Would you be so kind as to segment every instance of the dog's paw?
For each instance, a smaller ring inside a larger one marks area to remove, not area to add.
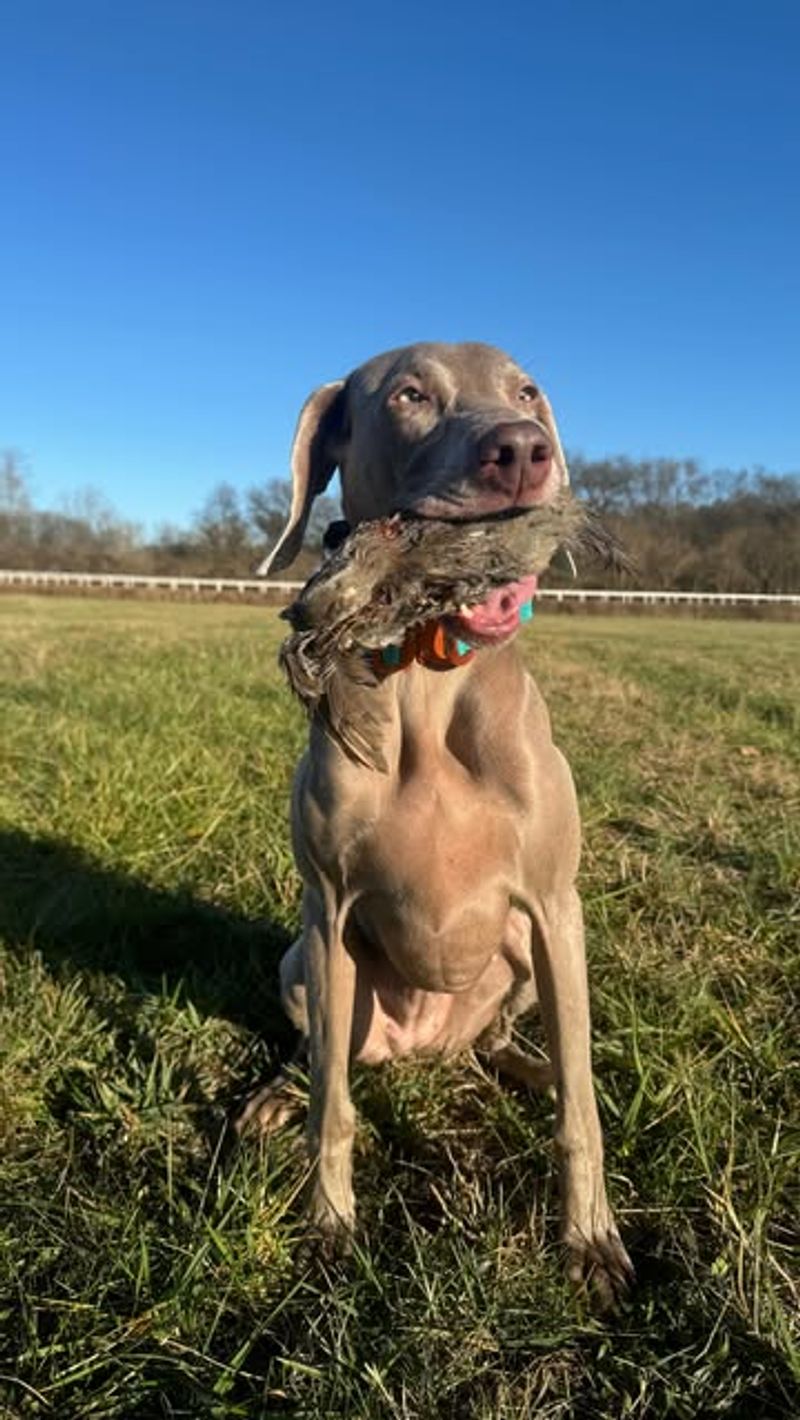
[[[303,1108],[305,1101],[296,1083],[288,1076],[280,1074],[271,1081],[252,1092],[232,1120],[234,1132],[240,1137],[246,1133],[273,1133],[283,1126]]]
[[[352,1193],[334,1202],[318,1183],[312,1191],[309,1208],[309,1220],[314,1248],[325,1258],[345,1257],[351,1253],[355,1228],[355,1202]]]
[[[600,1311],[612,1310],[624,1299],[636,1279],[634,1268],[611,1214],[603,1225],[582,1231],[573,1223],[564,1229],[563,1240],[567,1249],[567,1277],[577,1292],[587,1295]]]

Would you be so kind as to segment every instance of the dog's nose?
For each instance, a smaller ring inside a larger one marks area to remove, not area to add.
[[[513,500],[536,489],[545,482],[550,470],[553,450],[549,441],[537,427],[529,422],[518,421],[499,424],[481,439],[478,446],[481,482]]]

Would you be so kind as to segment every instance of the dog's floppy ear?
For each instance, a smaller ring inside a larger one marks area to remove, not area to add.
[[[286,526],[272,551],[258,569],[259,576],[282,570],[291,564],[299,553],[314,498],[325,489],[337,465],[341,448],[345,381],[338,380],[319,387],[307,398],[299,416],[292,448],[291,463],[293,490],[291,508]]]
[[[557,460],[561,468],[562,474],[562,485],[566,487],[570,484],[569,470],[558,430],[557,424],[549,400],[540,390],[536,402],[536,410],[552,440]]]

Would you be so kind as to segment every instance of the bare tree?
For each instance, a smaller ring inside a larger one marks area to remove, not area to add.
[[[288,517],[292,502],[292,485],[289,479],[274,479],[263,486],[255,486],[248,490],[247,496],[250,518],[258,534],[262,537],[268,548],[276,542]],[[324,534],[329,523],[340,516],[339,499],[323,494],[316,499],[312,506],[305,537],[306,546],[315,553],[320,551]]]
[[[241,507],[238,493],[232,484],[223,481],[213,489],[194,521],[195,536],[199,551],[207,556],[209,573],[219,575],[246,575],[254,558],[248,520]]]
[[[24,459],[18,450],[7,448],[0,451],[0,514],[12,515],[29,512],[31,507],[31,499],[24,467]]]

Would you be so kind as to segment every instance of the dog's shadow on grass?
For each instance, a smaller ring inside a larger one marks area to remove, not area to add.
[[[201,1015],[215,1015],[257,1032],[283,1050],[292,1035],[278,1002],[277,965],[291,938],[284,926],[268,918],[250,919],[197,899],[187,892],[158,889],[130,875],[107,868],[77,847],[54,838],[29,836],[19,830],[0,830],[0,937],[16,950],[37,950],[50,971],[64,976],[76,971],[100,972],[119,978],[133,995],[180,991]]]

